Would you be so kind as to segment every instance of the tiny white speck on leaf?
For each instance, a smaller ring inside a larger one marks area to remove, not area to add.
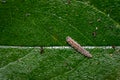
[[[96,30],[98,30],[98,27],[96,27]]]

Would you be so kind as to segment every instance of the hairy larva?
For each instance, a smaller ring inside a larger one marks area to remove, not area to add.
[[[88,57],[92,57],[92,55],[86,50],[82,47],[81,46],[80,44],[79,44],[70,37],[68,36],[66,39],[66,40],[68,43],[69,44],[75,49],[82,54]]]

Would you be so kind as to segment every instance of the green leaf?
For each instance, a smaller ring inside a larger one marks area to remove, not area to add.
[[[107,13],[105,14],[107,15],[114,19],[114,20],[120,24],[120,17],[117,16],[120,16],[120,7],[119,9],[120,5],[120,0],[79,0],[82,1],[88,4],[93,5],[103,12]]]
[[[93,58],[87,58],[77,52],[74,52],[73,49],[44,49],[44,53],[42,54],[41,55],[39,49],[34,48],[32,49],[31,49],[30,53],[21,58],[19,58],[15,61],[11,62],[7,65],[1,67],[0,70],[0,80],[9,80],[7,79],[16,80],[55,80],[60,80],[73,79],[92,80],[94,79],[97,80],[97,79],[102,80],[115,80],[119,79],[120,75],[120,59],[119,61],[120,55],[120,50],[118,49],[115,50],[111,49],[87,49],[93,56]],[[10,51],[18,53],[19,51],[15,49],[16,50]],[[23,50],[23,53],[27,51]],[[23,54],[21,53],[22,54],[17,54],[19,55]]]
[[[24,56],[30,52],[32,50],[30,49],[26,49],[28,50],[24,49],[19,49],[15,48],[17,49],[10,48],[6,49],[2,48],[0,48],[0,68],[10,63],[11,62],[18,60],[18,58],[20,58]]]
[[[66,41],[65,40],[66,36],[70,36],[77,41],[82,45],[120,45],[119,40],[120,42],[120,26],[114,21],[109,17],[107,16],[102,12],[96,9],[96,8],[83,3],[83,2],[72,0],[70,4],[67,3],[67,1],[59,0],[41,0],[37,1],[31,0],[30,1],[26,0],[20,0],[22,1],[16,0],[8,0],[10,1],[6,1],[6,3],[1,3],[0,6],[0,35],[0,44],[3,45],[12,45],[31,46],[45,46],[62,45],[66,45]]]
[[[94,7],[87,4],[83,2],[75,0],[71,0],[70,3],[65,0],[8,0],[6,1],[2,0],[0,2],[0,45],[5,45],[9,46],[13,45],[22,46],[60,46],[67,45],[65,39],[67,36],[71,36],[75,40],[82,45],[93,45],[97,46],[102,45],[106,46],[107,45],[120,45],[120,25],[112,19],[116,18],[106,15],[103,10],[100,11]],[[42,53],[40,48],[36,48],[20,49],[18,48],[14,49],[8,48],[6,49],[0,48],[0,80],[57,80],[65,80],[69,79],[74,80],[72,79],[79,80],[91,80],[95,79],[96,80],[119,80],[120,78],[120,50],[118,49],[112,50],[114,49],[87,49],[93,56],[93,58],[88,58],[77,52],[72,49],[44,49]]]

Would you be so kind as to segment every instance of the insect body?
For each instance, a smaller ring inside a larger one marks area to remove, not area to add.
[[[69,44],[75,49],[82,54],[88,57],[92,57],[92,55],[86,50],[82,47],[81,46],[80,44],[79,44],[70,37],[68,36],[66,39],[66,40],[68,43]]]
[[[40,49],[40,54],[43,54],[44,50],[42,46]]]
[[[116,48],[114,44],[112,47],[115,51]]]

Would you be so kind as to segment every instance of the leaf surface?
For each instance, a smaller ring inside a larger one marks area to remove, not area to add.
[[[46,1],[41,0],[37,1],[31,0],[32,1],[24,0],[20,1],[16,0],[10,0],[5,3],[0,5],[0,11],[1,9],[0,18],[0,35],[0,44],[3,45],[11,45],[30,46],[45,46],[66,45],[66,41],[65,40],[66,36],[70,36],[77,41],[82,45],[120,45],[119,40],[120,42],[120,26],[114,21],[109,17],[107,16],[102,12],[93,7],[83,3],[84,2],[76,1],[72,0],[70,4],[69,5],[66,1],[58,0],[44,0]]]
[[[87,49],[93,56],[93,58],[89,58],[91,59],[85,57],[79,53],[78,52],[74,52],[73,49],[52,49],[44,49],[44,53],[42,54],[41,55],[39,49],[35,49],[34,47],[30,53],[21,58],[18,58],[18,60],[11,62],[7,65],[5,66],[0,68],[0,79],[3,80],[11,79],[14,80],[47,80],[59,80],[74,79],[91,80],[95,79],[97,80],[98,78],[101,80],[106,79],[110,80],[114,80],[119,79],[119,72],[120,60],[119,62],[120,54],[120,50],[118,49],[114,50],[110,49]],[[18,52],[17,50],[16,53]]]

